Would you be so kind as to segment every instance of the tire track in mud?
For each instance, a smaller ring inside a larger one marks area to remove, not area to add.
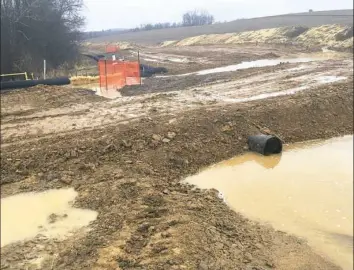
[[[136,87],[123,89],[121,93],[126,94],[134,90],[138,94],[145,94],[141,96],[124,97],[116,100],[83,104],[77,108],[74,106],[66,108],[67,112],[62,113],[63,109],[56,108],[40,113],[33,112],[31,121],[27,121],[31,115],[22,118],[15,118],[7,116],[2,116],[3,122],[2,128],[3,134],[3,142],[8,143],[22,137],[26,140],[32,137],[71,132],[75,130],[99,128],[97,127],[131,122],[149,115],[175,113],[181,110],[189,110],[204,106],[219,105],[230,103],[242,102],[274,96],[294,93],[305,90],[309,91],[320,84],[331,82],[320,82],[321,78],[340,76],[351,76],[348,69],[352,68],[352,63],[345,63],[340,60],[327,60],[304,64],[300,64],[301,68],[293,70],[299,66],[292,64],[286,64],[273,67],[248,69],[233,73],[198,76],[194,75],[183,78],[173,78],[174,82],[170,85],[166,84],[164,80],[154,78],[154,83],[145,85],[138,92]],[[175,88],[180,82],[191,79],[194,86],[179,90]],[[26,124],[21,126],[15,124],[16,121],[21,122],[27,120]],[[209,83],[200,82],[200,77],[205,77]],[[87,110],[86,115],[81,115],[80,110]],[[157,89],[154,84],[161,84]],[[146,94],[150,91],[158,93]]]

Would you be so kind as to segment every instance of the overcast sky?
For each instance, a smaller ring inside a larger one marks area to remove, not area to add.
[[[353,9],[353,4],[352,0],[84,0],[85,6],[83,12],[86,19],[86,30],[98,30],[114,28],[133,28],[141,24],[163,22],[180,22],[184,12],[191,10],[198,9],[206,10],[213,15],[217,21],[229,21],[241,18],[248,18],[297,12],[305,12],[311,9],[317,11],[321,10],[342,9]]]

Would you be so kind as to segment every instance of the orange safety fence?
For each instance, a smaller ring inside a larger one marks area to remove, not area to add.
[[[141,83],[140,72],[140,66],[138,62],[124,62],[125,66],[125,73],[126,81],[126,85],[136,85]]]
[[[107,89],[119,89],[127,85],[137,85],[141,83],[140,72],[140,66],[138,62],[133,62],[113,60],[100,60],[98,63],[100,87]]]
[[[114,53],[118,52],[119,48],[119,46],[115,45],[106,45],[106,53]]]

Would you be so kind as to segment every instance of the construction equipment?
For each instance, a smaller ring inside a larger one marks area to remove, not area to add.
[[[6,74],[2,74],[0,75],[1,79],[1,82],[11,81],[28,80],[34,80],[34,75],[32,72],[29,77],[27,72],[22,72],[24,73],[18,73]]]

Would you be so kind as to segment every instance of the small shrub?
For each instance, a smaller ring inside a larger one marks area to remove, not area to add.
[[[343,41],[352,37],[353,37],[353,26],[352,26],[348,28],[337,34],[336,33],[335,40],[338,41]]]
[[[305,32],[309,29],[308,27],[298,26],[294,26],[296,27],[292,27],[286,31],[284,35],[289,38],[293,38],[297,37]]]

